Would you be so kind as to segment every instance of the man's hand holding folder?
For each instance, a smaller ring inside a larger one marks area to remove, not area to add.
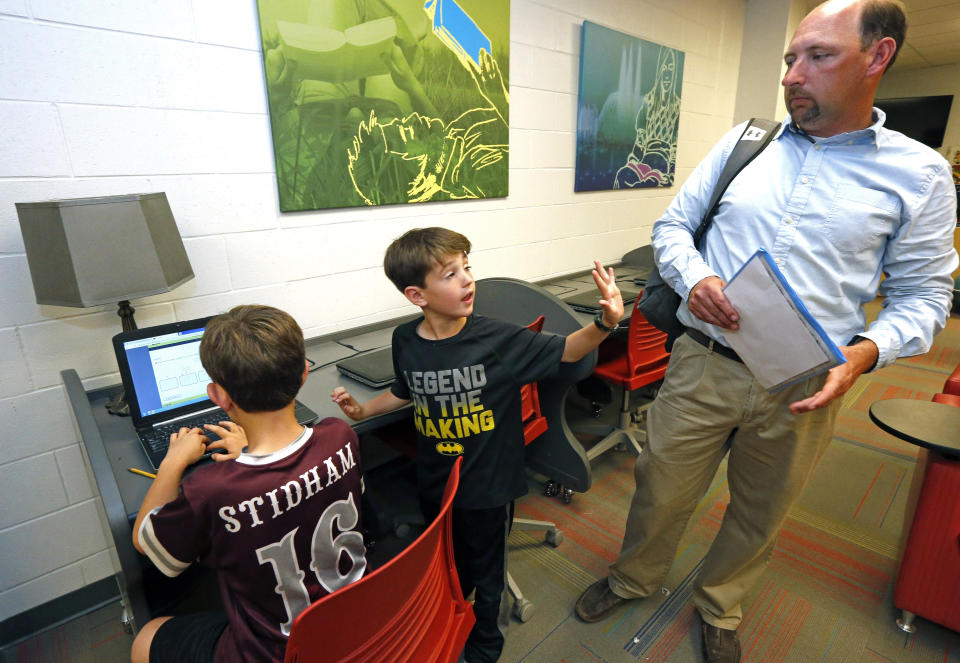
[[[847,346],[840,346],[840,350],[846,358],[846,362],[835,367],[830,370],[826,381],[822,389],[809,398],[790,404],[790,411],[794,414],[800,414],[822,408],[835,399],[841,397],[849,390],[860,375],[869,370],[876,364],[879,354],[878,348],[874,342],[865,338],[862,342]]]
[[[869,340],[840,349],[832,342],[793,291],[767,252],[761,248],[727,284],[717,276],[705,278],[692,289],[688,297],[688,308],[698,318],[727,330],[725,339],[765,387],[773,391],[830,369],[823,388],[811,397],[791,404],[790,409],[793,414],[799,414],[823,407],[849,390],[859,375],[874,366],[878,352],[876,346]],[[741,320],[741,308],[746,317]]]
[[[688,297],[688,308],[696,317],[708,323],[730,330],[738,330],[739,315],[730,303],[722,289],[726,284],[719,276],[710,276],[699,281],[691,290]]]

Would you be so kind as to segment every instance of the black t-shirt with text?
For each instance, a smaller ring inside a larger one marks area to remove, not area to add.
[[[524,454],[520,390],[524,384],[549,377],[558,369],[565,343],[565,337],[537,333],[516,325],[473,314],[456,336],[438,341],[425,339],[416,334],[421,318],[396,327],[392,339],[394,370],[397,377],[390,390],[396,397],[412,401],[418,440],[418,480],[422,496],[434,501],[441,499],[447,477],[456,457],[463,455],[460,486],[454,504],[461,508],[488,508],[505,504],[526,492],[527,484],[523,470]]]

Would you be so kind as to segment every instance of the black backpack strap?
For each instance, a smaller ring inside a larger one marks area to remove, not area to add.
[[[720,199],[733,179],[747,165],[765,148],[776,134],[782,123],[759,118],[752,118],[732,150],[719,176],[702,222],[695,232],[693,238],[696,248],[701,249],[701,240],[708,230]]]

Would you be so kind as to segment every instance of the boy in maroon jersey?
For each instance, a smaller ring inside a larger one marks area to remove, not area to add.
[[[222,437],[229,449],[247,449],[234,458],[200,467],[181,483],[183,472],[203,455],[207,441],[200,428],[182,429],[176,434],[138,513],[133,536],[135,547],[150,558],[165,575],[175,576],[197,561],[216,570],[227,615],[211,613],[152,619],[139,633],[130,652],[133,663],[189,662],[220,663],[281,661],[294,618],[313,601],[361,577],[367,567],[358,511],[362,487],[357,436],[341,419],[329,418],[309,428],[296,423],[293,400],[308,375],[303,336],[299,325],[287,313],[267,306],[240,306],[209,321],[200,348],[202,364],[212,380],[207,393],[233,420],[208,428]]]

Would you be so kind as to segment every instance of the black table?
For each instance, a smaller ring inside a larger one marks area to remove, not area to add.
[[[872,421],[885,431],[903,440],[948,456],[960,457],[960,408],[930,401],[923,401],[908,399],[891,399],[874,402],[870,407],[869,414]]]

